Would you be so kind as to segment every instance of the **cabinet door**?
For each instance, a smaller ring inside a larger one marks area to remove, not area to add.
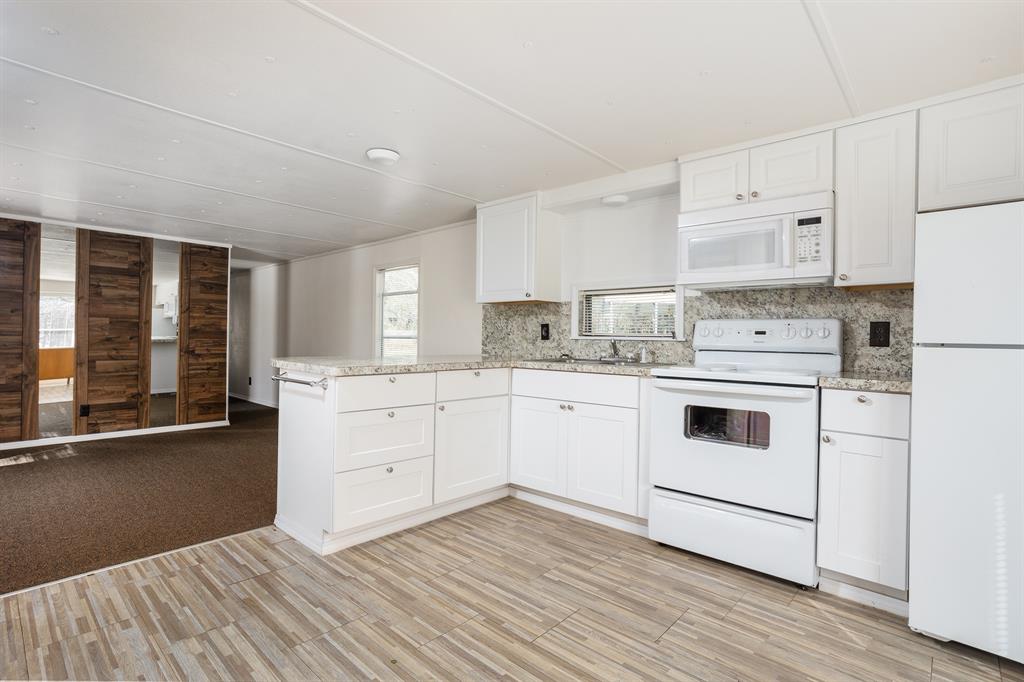
[[[913,282],[914,236],[916,213],[916,113],[909,112],[843,128],[837,133],[836,263],[837,287]]]
[[[437,405],[436,414],[435,488],[434,503],[440,503],[506,484],[508,480],[508,444],[509,400],[507,396],[493,397],[446,402]]]
[[[513,396],[511,400],[511,422],[510,483],[553,494],[565,496],[566,492],[566,429],[567,413],[566,404],[551,400]]]
[[[989,203],[1024,198],[1024,85],[921,109],[920,117],[919,211]]]
[[[747,150],[736,152],[680,164],[680,212],[688,212],[741,204],[747,202],[749,154]]]
[[[754,148],[750,150],[750,201],[758,201],[833,190],[833,131],[819,133]]]
[[[818,532],[818,565],[823,568],[904,591],[907,586],[908,449],[908,441],[823,431],[820,452],[820,482]]]
[[[533,300],[537,210],[537,197],[535,195],[479,208],[477,214],[477,302],[499,302]]]
[[[568,479],[567,496],[572,499],[627,514],[637,515],[638,429],[638,411],[634,409],[577,403],[569,404],[567,449]]]

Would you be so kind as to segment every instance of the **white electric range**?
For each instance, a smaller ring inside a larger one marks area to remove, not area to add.
[[[694,336],[695,366],[655,368],[651,429],[651,496],[649,534],[655,540],[813,587],[818,580],[815,556],[818,454],[819,376],[841,371],[842,328],[839,319],[783,320],[704,320],[697,323]]]

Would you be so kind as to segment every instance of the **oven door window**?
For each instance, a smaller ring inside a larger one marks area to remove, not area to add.
[[[770,417],[767,413],[758,411],[695,405],[687,405],[685,411],[685,434],[688,439],[728,444],[757,449],[767,449],[770,444]]]

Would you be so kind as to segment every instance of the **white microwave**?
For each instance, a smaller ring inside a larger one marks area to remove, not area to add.
[[[682,214],[679,218],[677,283],[687,288],[708,290],[721,289],[782,287],[832,284],[833,274],[833,192],[760,202],[747,205]]]

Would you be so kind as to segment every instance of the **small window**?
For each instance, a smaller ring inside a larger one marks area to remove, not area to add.
[[[671,286],[654,287],[589,290],[580,291],[577,302],[578,310],[578,337],[648,338],[674,338],[676,327],[676,297],[675,288]]]
[[[39,348],[74,348],[75,302],[74,294],[47,295],[47,293],[40,296]]]
[[[418,352],[418,326],[419,272],[418,266],[405,266],[377,270],[377,311],[378,323],[376,331],[376,354],[383,359],[414,358]]]

